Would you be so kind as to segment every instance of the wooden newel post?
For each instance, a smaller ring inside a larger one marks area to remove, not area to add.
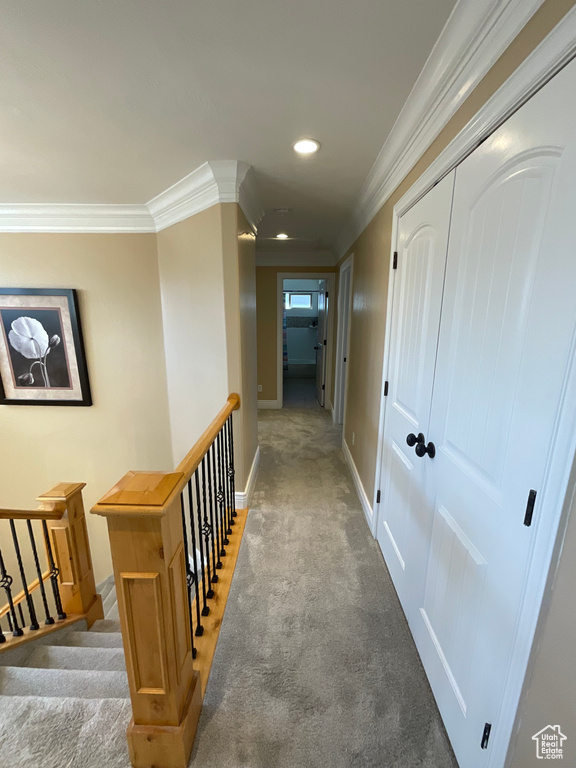
[[[48,492],[37,498],[43,508],[62,508],[62,517],[58,520],[48,520],[47,524],[55,562],[59,572],[59,589],[63,610],[69,615],[85,614],[89,628],[96,620],[104,618],[102,600],[96,589],[82,495],[83,483],[60,483]]]
[[[182,473],[136,473],[131,471],[91,511],[107,518],[133,713],[127,734],[131,762],[135,768],[187,768],[202,703],[199,673],[193,669],[192,647],[180,494],[184,477]]]

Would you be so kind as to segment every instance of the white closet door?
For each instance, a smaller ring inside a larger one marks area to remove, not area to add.
[[[415,459],[427,466],[425,498],[431,499],[433,519],[424,595],[419,607],[415,638],[461,768],[478,768],[486,764],[491,748],[480,749],[485,722],[497,732],[503,691],[512,664],[515,635],[536,536],[548,535],[563,495],[560,480],[554,491],[551,472],[562,477],[574,454],[557,448],[574,425],[574,402],[562,401],[573,357],[576,325],[576,239],[574,226],[576,191],[576,64],[570,65],[521,109],[457,168],[431,417],[425,440],[435,442],[436,458]],[[533,524],[528,528],[524,522],[530,490],[537,490]]]
[[[326,323],[327,321],[327,315],[326,280],[319,280],[318,307],[318,333],[316,351],[316,396],[319,404],[324,408],[325,400],[326,347],[324,343],[327,333]]]
[[[406,441],[408,434],[428,433],[433,383],[454,179],[453,171],[406,213],[399,221],[397,270],[394,287],[389,374],[390,388],[388,394],[384,439],[382,478],[383,495],[378,522],[377,537],[407,617],[411,621],[413,609],[418,608],[416,590],[422,593],[430,511],[429,503],[423,503],[427,474],[432,468],[416,456],[414,446],[410,447]]]

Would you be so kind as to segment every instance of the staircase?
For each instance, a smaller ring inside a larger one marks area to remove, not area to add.
[[[125,731],[132,714],[113,577],[109,577],[97,588],[103,599],[105,619],[96,621],[89,631],[83,621],[0,655],[0,764],[5,768],[26,768],[39,765],[51,768],[130,768]]]

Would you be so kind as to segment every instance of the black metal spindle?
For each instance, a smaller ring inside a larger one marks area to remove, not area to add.
[[[231,526],[235,524],[233,517],[233,507],[234,507],[231,490],[230,462],[229,458],[230,452],[228,423],[227,421],[223,428],[223,434],[225,446],[225,481],[227,489],[228,503],[228,522],[230,534],[232,533]]]
[[[45,625],[52,625],[55,621],[53,617],[51,616],[46,594],[36,544],[31,520],[27,520],[27,524],[33,556],[34,556],[35,566],[39,583],[39,587],[46,616]]]
[[[6,640],[1,624],[0,622],[0,644],[4,643]]]
[[[206,575],[206,564],[208,561],[208,553],[206,557],[204,557],[204,544],[202,530],[202,525],[201,502],[200,489],[199,472],[197,468],[194,474],[195,481],[196,501],[196,505],[198,532],[198,536],[200,552],[203,602],[202,615],[207,616],[210,610],[207,604]]]
[[[217,478],[217,461],[216,444],[214,441],[210,449],[212,456],[213,495],[214,503],[214,510],[216,525],[216,542],[219,554],[219,559],[217,564],[217,568],[222,568],[223,566],[220,558],[226,555],[223,542],[224,534],[222,527],[222,522],[220,516],[220,505]]]
[[[217,583],[219,578],[215,571],[216,568],[221,568],[223,563],[217,558],[218,546],[218,530],[216,524],[215,515],[214,492],[212,484],[212,474],[211,451],[206,452],[207,466],[208,490],[208,497],[211,523],[212,527],[212,545],[214,570],[211,582],[213,583]]]
[[[26,623],[21,603],[18,603],[17,608],[18,608],[19,616],[20,616],[21,626],[24,627],[25,623]]]
[[[196,574],[192,570],[190,566],[188,540],[188,535],[184,503],[184,491],[180,495],[181,514],[183,529],[183,534],[184,550],[186,574],[187,591],[188,601],[188,615],[191,635],[192,653],[192,657],[196,659],[196,649],[194,645],[194,635],[192,613],[192,598],[191,593],[192,587],[196,579]]]
[[[36,615],[35,608],[32,596],[29,592],[21,554],[19,542],[14,520],[9,520],[17,561],[29,614],[30,620],[30,630],[38,630],[39,626]],[[20,615],[23,615],[21,611]]]
[[[55,604],[57,612],[58,619],[62,620],[66,618],[66,614],[63,610],[59,589],[58,580],[59,571],[56,566],[53,554],[46,521],[42,521],[42,524],[50,570],[50,576]]]
[[[195,580],[194,579],[196,614],[196,629],[195,634],[200,637],[203,633],[203,627],[201,623],[200,598],[200,571],[202,566],[197,563],[197,547],[195,527],[194,522],[193,505],[192,482],[190,479],[187,484],[188,494],[191,537],[193,552],[193,557]]]
[[[230,478],[232,482],[232,517],[236,517],[236,479],[235,481],[236,471],[234,468],[234,423],[232,420],[232,413],[228,418],[228,428],[230,431],[230,469],[228,470],[230,473]]]
[[[234,519],[237,515],[235,505],[235,482],[234,453],[233,431],[232,422],[232,417],[231,414],[227,421],[228,445],[228,467],[227,471],[230,484],[231,517],[231,525],[236,524]]]
[[[225,470],[223,450],[223,441],[222,430],[220,430],[217,437],[218,451],[218,472],[219,494],[219,499],[221,506],[221,517],[224,534],[224,545],[227,546],[230,544],[228,537],[231,533],[228,522],[227,505],[227,501],[225,489]]]
[[[202,532],[205,538],[206,551],[207,555],[207,564],[208,576],[211,582],[217,582],[218,578],[215,572],[215,563],[214,540],[212,535],[212,558],[210,558],[210,540],[213,529],[208,518],[208,509],[206,489],[206,455],[202,460],[202,488],[203,510],[203,519]],[[206,594],[209,599],[214,596],[214,592],[211,586]],[[211,561],[212,563],[212,576],[211,573]]]
[[[10,630],[15,637],[23,635],[23,629],[19,626],[13,600],[11,587],[12,587],[13,580],[11,575],[7,573],[4,562],[1,550],[0,551],[0,586],[5,590],[9,607],[9,612],[7,615]]]

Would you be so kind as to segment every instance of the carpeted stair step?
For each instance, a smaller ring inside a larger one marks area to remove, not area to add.
[[[0,765],[4,768],[76,768],[130,768],[125,731],[131,717],[130,700],[123,699],[37,698],[33,696],[0,696]]]
[[[95,621],[89,631],[92,632],[120,633],[121,629],[120,622],[116,620],[103,619]]]
[[[0,671],[0,695],[9,696],[70,697],[88,699],[111,698],[127,698],[129,694],[127,676],[125,672],[82,670],[50,669],[38,669],[26,667],[2,667]]]
[[[74,670],[91,670],[121,672],[126,669],[123,649],[118,648],[98,647],[74,647],[43,645],[35,648],[27,659],[24,666],[31,668]]]
[[[87,632],[74,632],[69,633],[60,640],[59,638],[50,644],[61,646],[71,646],[89,648],[123,648],[121,632],[107,632],[103,631]]]
[[[117,602],[115,585],[113,585],[111,590],[107,594],[106,598],[103,598],[103,605],[104,615],[107,619],[109,613],[113,608]]]

